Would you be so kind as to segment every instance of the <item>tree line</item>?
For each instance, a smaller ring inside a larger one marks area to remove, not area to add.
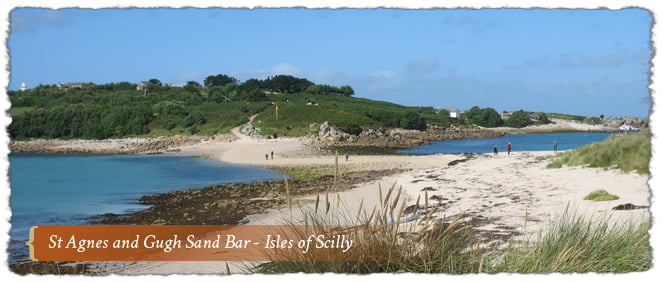
[[[502,115],[492,108],[481,108],[476,105],[464,114],[464,119],[467,123],[485,127],[498,127],[503,126],[516,128],[520,128],[535,124],[547,124],[552,122],[544,112],[537,113],[532,113],[521,110],[510,113],[508,118],[503,119]]]

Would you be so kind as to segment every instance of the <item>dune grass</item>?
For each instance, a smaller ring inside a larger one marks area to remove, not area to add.
[[[448,223],[443,223],[431,220],[431,216],[437,209],[419,201],[412,207],[406,208],[399,189],[395,184],[384,192],[379,188],[380,206],[376,207],[369,213],[362,209],[363,202],[356,211],[350,211],[340,199],[331,202],[327,194],[322,201],[319,196],[313,209],[300,209],[306,225],[314,226],[314,234],[335,235],[338,230],[330,227],[348,226],[347,232],[354,240],[353,248],[347,253],[334,252],[324,249],[313,250],[305,255],[298,251],[287,251],[278,253],[281,258],[285,257],[291,260],[266,263],[258,266],[254,271],[264,273],[290,273],[294,272],[315,273],[333,272],[338,273],[374,273],[397,272],[452,273],[478,273],[481,268],[481,249],[475,247],[477,242],[470,227],[463,224],[458,218]],[[411,212],[416,212],[424,216],[415,221],[400,224],[401,214],[407,209]]]
[[[556,222],[540,233],[538,238],[524,243],[512,243],[495,257],[489,271],[494,272],[540,273],[557,272],[565,273],[574,272],[581,272],[616,273],[648,270],[651,266],[652,257],[648,231],[650,227],[650,223],[644,220],[640,223],[611,224],[608,218],[596,219],[591,219],[571,213],[567,209]]]
[[[650,146],[651,134],[649,130],[645,130],[637,133],[631,133],[621,136],[613,136],[602,142],[592,144],[581,147],[575,150],[565,152],[551,157],[551,162],[547,168],[559,168],[565,165],[570,166],[583,166],[609,168],[615,168],[625,172],[635,171],[641,174],[649,174],[649,162],[651,155],[651,150]]]
[[[292,273],[296,272],[313,273],[396,273],[400,272],[457,274],[513,272],[521,273],[620,272],[644,271],[650,268],[652,258],[648,231],[651,223],[644,220],[640,223],[613,224],[609,218],[589,219],[573,214],[566,209],[557,220],[539,233],[538,237],[524,241],[511,241],[492,247],[485,247],[472,227],[462,220],[462,215],[452,220],[443,221],[435,217],[439,207],[430,207],[426,200],[417,199],[416,204],[407,207],[399,189],[394,185],[384,192],[379,187],[377,195],[381,203],[369,213],[362,210],[363,200],[357,210],[348,209],[340,198],[330,202],[329,194],[316,199],[314,207],[309,209],[299,208],[304,220],[297,223],[312,226],[314,233],[330,236],[345,232],[356,241],[348,253],[333,252],[323,249],[313,250],[305,257],[300,251],[286,250],[273,254],[287,261],[275,261],[254,266],[250,271],[261,273]],[[400,215],[405,211],[419,215],[412,221],[402,224]],[[336,228],[340,225],[348,227],[342,232]],[[283,221],[290,225],[295,225],[292,219]]]

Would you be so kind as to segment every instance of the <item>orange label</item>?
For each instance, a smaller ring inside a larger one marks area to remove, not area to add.
[[[353,249],[356,245],[352,227],[344,226],[290,226],[268,225],[40,225],[31,227],[30,238],[27,244],[30,248],[30,259],[37,261],[283,261],[306,260],[346,260],[353,256]]]

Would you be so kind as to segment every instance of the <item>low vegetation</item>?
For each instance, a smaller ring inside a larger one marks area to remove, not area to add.
[[[579,148],[575,150],[565,152],[551,157],[551,163],[547,166],[550,168],[558,168],[565,165],[570,166],[585,166],[592,167],[613,168],[619,169],[624,172],[628,172],[635,171],[641,174],[649,174],[649,162],[651,155],[651,150],[650,146],[651,134],[649,130],[644,130],[636,133],[631,133],[619,136],[613,136],[602,142],[588,145]]]
[[[356,171],[349,166],[343,165],[338,166],[338,170],[335,165],[329,164],[323,164],[319,165],[310,165],[288,166],[266,166],[266,168],[279,171],[286,175],[290,176],[294,180],[310,180],[318,178],[325,176],[333,176],[337,174],[342,175],[348,172],[352,171]]]
[[[601,190],[594,191],[592,192],[588,195],[583,198],[584,200],[599,201],[607,201],[619,199],[619,197],[601,189]]]

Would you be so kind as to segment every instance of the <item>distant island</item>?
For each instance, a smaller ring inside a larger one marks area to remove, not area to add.
[[[339,86],[315,84],[308,80],[287,75],[277,75],[263,80],[251,79],[241,82],[231,76],[219,74],[207,76],[202,84],[192,80],[181,86],[163,84],[158,78],[134,83],[125,82],[101,84],[87,83],[71,83],[51,85],[40,85],[34,88],[7,92],[12,105],[9,112],[13,119],[8,129],[11,140],[48,139],[86,139],[97,140],[136,137],[149,138],[183,136],[212,136],[228,134],[232,128],[244,125],[241,129],[244,134],[266,139],[309,136],[322,145],[401,147],[425,144],[433,141],[455,139],[488,138],[514,133],[541,132],[616,131],[619,126],[626,124],[635,128],[648,128],[648,121],[634,118],[588,117],[555,113],[533,112],[522,110],[511,112],[499,112],[492,108],[473,107],[467,110],[455,108],[409,107],[391,103],[354,97],[355,91],[350,85]]]

